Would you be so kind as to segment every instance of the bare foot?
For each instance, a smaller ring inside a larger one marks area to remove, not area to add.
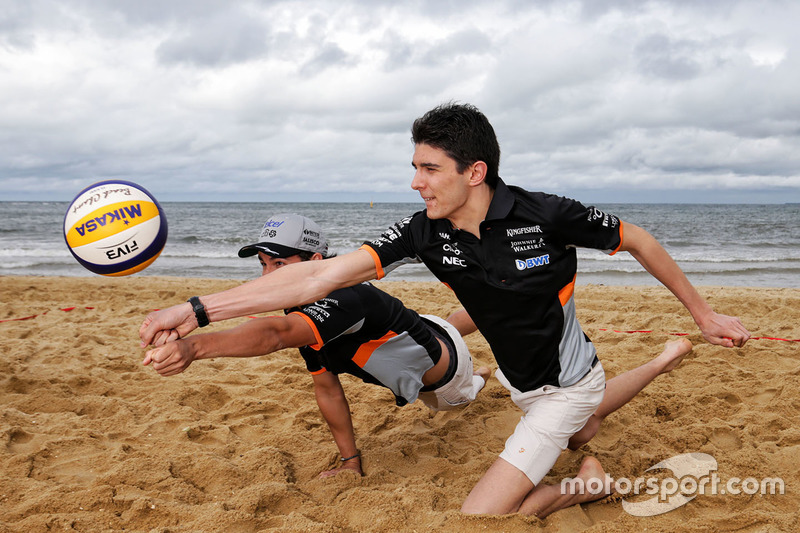
[[[693,347],[691,342],[686,337],[666,342],[664,351],[654,359],[660,361],[664,366],[660,373],[668,373],[678,366],[686,355],[692,351]]]
[[[572,503],[585,503],[608,497],[613,491],[614,480],[604,471],[600,462],[595,457],[586,457],[582,463],[578,473],[577,478],[583,480],[583,490],[575,495],[575,501]]]
[[[605,473],[599,461],[592,457],[586,457],[583,461],[576,477],[564,479],[559,485],[547,485],[541,484],[527,495],[520,506],[519,512],[523,514],[533,514],[542,519],[554,512],[575,505],[603,499],[613,492],[613,479]]]

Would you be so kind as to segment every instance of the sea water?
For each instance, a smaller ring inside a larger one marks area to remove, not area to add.
[[[604,204],[597,207],[648,230],[667,250],[695,285],[782,287],[800,287],[800,204],[736,205],[710,204]],[[420,203],[172,203],[161,203],[170,227],[168,241],[160,257],[138,276],[172,276],[247,280],[260,275],[260,267],[256,258],[241,259],[236,255],[240,247],[257,241],[263,222],[274,213],[299,213],[316,220],[327,234],[332,250],[340,254],[356,250],[364,241],[376,238],[391,224],[423,208]],[[0,275],[69,276],[94,276],[72,257],[63,239],[63,220],[68,202],[0,202]],[[578,284],[652,285],[657,283],[627,252],[609,256],[599,251],[579,249]],[[386,280],[436,281],[423,265],[406,265],[392,272]]]

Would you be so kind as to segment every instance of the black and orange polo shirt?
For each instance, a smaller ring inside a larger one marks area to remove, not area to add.
[[[315,344],[299,348],[308,370],[313,373],[329,371],[335,374],[346,373],[356,376],[366,382],[389,388],[395,396],[396,404],[401,406],[415,401],[422,386],[422,376],[441,358],[441,347],[428,324],[416,312],[405,307],[401,301],[367,283],[363,283],[352,287],[337,290],[319,301],[288,310],[285,313],[296,313],[306,320],[314,331],[317,340]]]
[[[480,238],[468,232],[457,229],[446,219],[431,220],[421,211],[393,225],[378,239],[364,243],[362,247],[374,256],[379,279],[403,263],[422,262],[441,281],[452,289],[490,345],[500,368],[511,384],[521,391],[533,390],[545,385],[568,386],[580,380],[596,362],[596,351],[578,323],[575,313],[573,291],[577,268],[576,247],[596,248],[614,254],[622,243],[622,222],[616,217],[571,199],[505,185],[501,180],[498,184],[485,219],[480,225]]]

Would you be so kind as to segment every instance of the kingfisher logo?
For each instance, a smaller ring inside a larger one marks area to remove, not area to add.
[[[517,259],[515,260],[516,268],[521,271],[526,269],[538,267],[548,265],[550,260],[549,254],[545,254],[537,257],[529,258],[525,260]]]
[[[127,225],[128,223],[127,219],[133,219],[137,217],[142,217],[142,210],[140,204],[125,206],[121,208],[105,213],[100,217],[96,217],[86,222],[80,226],[76,226],[75,229],[80,236],[84,236],[87,233],[93,232],[99,228],[121,220]]]

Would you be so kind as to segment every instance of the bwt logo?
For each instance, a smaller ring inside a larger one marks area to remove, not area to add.
[[[264,229],[269,228],[277,228],[283,225],[285,221],[275,221],[271,219],[264,224]]]
[[[521,271],[526,269],[538,267],[550,264],[549,263],[549,253],[541,256],[530,258],[523,260],[517,259],[515,260],[516,268]]]

